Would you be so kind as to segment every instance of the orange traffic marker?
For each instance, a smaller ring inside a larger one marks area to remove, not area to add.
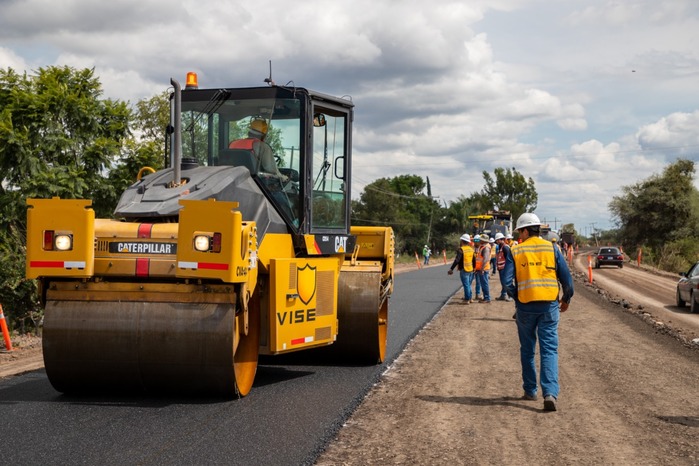
[[[12,351],[12,345],[5,317],[2,309],[2,305],[0,305],[0,326],[7,351]]]

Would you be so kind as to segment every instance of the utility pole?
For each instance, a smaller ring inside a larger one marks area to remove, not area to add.
[[[599,242],[597,237],[595,233],[595,226],[596,222],[591,222],[592,235],[595,241],[596,246],[599,247]]]

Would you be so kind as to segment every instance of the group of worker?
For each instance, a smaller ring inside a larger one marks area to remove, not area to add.
[[[534,213],[524,213],[518,219],[515,227],[519,237],[516,244],[511,236],[498,233],[492,239],[483,234],[473,236],[465,234],[460,237],[460,246],[456,252],[456,257],[447,273],[452,276],[454,268],[458,268],[464,291],[463,304],[472,304],[472,280],[476,278],[476,296],[481,303],[491,303],[488,282],[491,266],[491,254],[495,253],[495,266],[499,273],[502,290],[497,300],[515,301],[515,316],[520,344],[520,356],[524,394],[522,400],[537,400],[537,372],[535,362],[535,351],[538,337],[540,357],[540,383],[544,398],[544,411],[556,411],[559,392],[558,373],[558,325],[560,313],[567,310],[574,291],[572,277],[561,249],[555,244],[540,237],[542,223]],[[478,296],[482,289],[483,297]]]
[[[511,301],[512,299],[507,295],[506,286],[502,279],[505,262],[505,251],[509,249],[513,243],[513,236],[509,234],[505,235],[498,231],[493,238],[485,234],[477,234],[472,237],[468,234],[462,235],[460,239],[460,247],[456,252],[456,256],[448,273],[453,275],[453,269],[458,267],[464,290],[464,303],[469,304],[475,302],[472,290],[472,284],[475,280],[475,298],[478,302],[487,304],[491,302],[489,278],[498,271],[500,275],[502,288],[496,300]]]

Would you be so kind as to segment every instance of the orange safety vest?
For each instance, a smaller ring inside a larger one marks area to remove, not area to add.
[[[556,270],[554,247],[552,243],[539,237],[533,236],[511,248],[515,269],[518,293],[518,300],[523,303],[538,301],[552,301],[557,300],[559,291]]]
[[[490,244],[485,244],[479,247],[478,252],[476,259],[476,264],[475,271],[490,271],[490,260],[486,261],[484,259],[485,250],[486,248],[490,249]]]
[[[460,246],[463,253],[462,270],[465,272],[473,272],[473,263],[474,249],[469,245]]]
[[[229,149],[241,149],[253,151],[254,149],[254,143],[261,140],[254,138],[244,138],[246,139],[241,139],[233,141],[229,144]]]
[[[503,270],[505,266],[506,261],[505,254],[504,252],[506,247],[510,248],[504,243],[502,243],[499,247],[497,255],[497,263],[496,261],[497,270]]]

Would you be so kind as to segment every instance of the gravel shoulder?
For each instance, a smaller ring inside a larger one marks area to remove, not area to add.
[[[459,292],[407,347],[317,460],[317,465],[412,464],[699,464],[699,399],[696,395],[699,352],[656,325],[651,325],[636,311],[613,303],[605,293],[583,281],[578,273],[574,301],[561,319],[559,356],[561,392],[558,412],[543,412],[543,401],[522,401],[519,348],[511,303],[499,302],[465,305],[458,303]]]

